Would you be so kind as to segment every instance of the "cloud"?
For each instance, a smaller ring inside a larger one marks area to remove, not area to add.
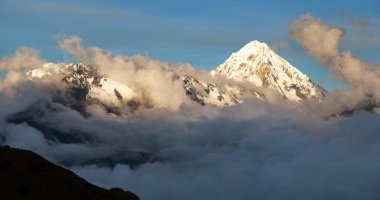
[[[339,52],[338,48],[339,44],[343,37],[343,30],[334,27],[332,28],[322,23],[321,20],[317,19],[310,15],[307,14],[300,17],[299,19],[292,22],[289,32],[290,35],[306,49],[308,53],[319,60],[324,64],[330,65],[335,63],[335,58],[339,57]]]
[[[38,50],[28,47],[21,47],[19,48],[18,48],[13,56],[9,56],[3,57],[0,61],[0,70],[17,70],[27,68],[34,68],[41,67],[46,61],[40,58]]]
[[[377,87],[380,83],[380,71],[378,66],[361,60],[352,55],[351,51],[347,51],[340,52],[339,46],[344,36],[344,30],[335,27],[331,27],[325,24],[320,20],[308,14],[306,14],[291,23],[289,34],[306,49],[309,54],[315,58],[325,66],[329,68],[333,71],[335,76],[347,83],[351,89],[353,94],[351,98],[355,98],[361,100],[368,97],[368,95],[378,100],[380,98],[380,94]]]
[[[290,48],[290,44],[286,41],[276,41],[271,44],[271,48],[274,50],[283,49],[288,49]]]
[[[342,16],[349,21],[351,25],[359,27],[362,31],[366,31],[366,30],[368,26],[368,20],[364,18],[357,18],[347,11],[342,9],[337,9],[337,12]]]
[[[347,199],[376,199],[380,193],[370,188],[376,188],[379,184],[377,174],[380,161],[376,155],[380,147],[375,124],[379,122],[379,118],[370,114],[363,113],[351,119],[342,119],[332,122],[307,117],[298,119],[284,115],[275,117],[266,114],[262,117],[254,118],[244,121],[220,118],[194,124],[182,124],[187,129],[178,127],[169,134],[169,138],[178,138],[172,143],[162,139],[156,156],[161,160],[151,163],[147,163],[133,170],[125,165],[118,165],[113,168],[98,167],[94,165],[73,168],[75,172],[99,185],[106,187],[119,187],[136,192],[144,199],[165,199],[169,198],[180,199],[244,199],[248,198],[269,199],[336,199],[337,197]],[[169,130],[163,129],[156,137],[165,137],[163,133]],[[175,134],[176,130],[182,134]]]

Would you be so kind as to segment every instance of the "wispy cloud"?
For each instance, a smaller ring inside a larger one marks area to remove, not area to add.
[[[276,50],[281,49],[289,49],[290,47],[290,46],[289,42],[285,41],[275,41],[270,45],[272,49]]]
[[[353,15],[349,12],[343,9],[337,9],[337,12],[347,20],[349,21],[351,25],[359,27],[362,31],[366,31],[367,29],[368,23],[369,23],[368,19],[364,18],[358,18]]]

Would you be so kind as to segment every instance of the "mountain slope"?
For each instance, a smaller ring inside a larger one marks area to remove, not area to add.
[[[324,90],[319,86],[312,82],[309,77],[308,77],[290,64],[278,55],[265,44],[257,41],[252,41],[246,45],[237,52],[232,54],[226,61],[211,72],[212,75],[219,74],[227,78],[233,79],[237,81],[249,81],[259,87],[270,88],[277,91],[288,99],[295,101],[300,101],[304,99],[316,99],[320,102],[324,96]]]
[[[203,80],[199,80],[194,77],[187,75],[182,77],[184,83],[184,87],[187,95],[193,100],[197,102],[202,105],[213,105],[221,107],[226,106],[231,106],[235,104],[242,103],[246,97],[256,97],[260,99],[265,98],[264,95],[257,91],[247,88],[243,87],[242,85],[229,83],[229,84],[220,85],[212,82],[208,82]]]
[[[110,199],[117,200],[138,200],[139,198],[131,192],[126,192],[119,189],[115,189],[107,190],[96,186],[89,183],[72,172],[66,169],[51,163],[40,156],[30,151],[10,148],[11,147],[0,147],[0,199],[17,199],[21,200],[26,199],[43,200],[47,199],[66,200],[68,199],[75,200],[85,199],[90,200],[106,200]]]

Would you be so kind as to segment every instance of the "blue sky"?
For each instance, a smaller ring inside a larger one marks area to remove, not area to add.
[[[29,46],[40,49],[42,56],[50,61],[62,61],[64,57],[63,52],[58,48],[54,38],[61,34],[80,36],[86,45],[99,47],[114,54],[122,54],[129,55],[138,54],[147,55],[154,59],[173,62],[187,62],[200,69],[209,70],[219,65],[232,53],[248,42],[255,39],[271,45],[279,42],[288,43],[290,47],[275,50],[282,56],[295,66],[328,89],[333,89],[344,85],[330,78],[329,72],[316,61],[307,55],[304,51],[288,34],[289,22],[306,13],[323,19],[327,24],[343,28],[347,34],[342,45],[342,50],[351,50],[354,55],[373,63],[378,64],[380,59],[380,11],[380,1],[328,0],[303,1],[299,0],[286,1],[282,0],[264,1],[230,1],[222,0],[216,1],[197,0],[185,1],[173,0],[149,1],[109,0],[105,1],[95,0],[60,0],[0,0],[0,56],[11,55],[19,46]],[[368,25],[363,28],[352,23],[351,19],[368,21]]]

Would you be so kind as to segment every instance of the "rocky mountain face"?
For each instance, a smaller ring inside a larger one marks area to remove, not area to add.
[[[233,79],[237,81],[247,81],[251,82],[257,86],[276,90],[286,98],[290,100],[299,102],[305,99],[314,99],[321,101],[324,97],[325,91],[308,77],[290,64],[278,55],[265,44],[257,41],[252,41],[235,53],[234,53],[222,64],[211,72],[213,75],[218,74],[230,79]]]

